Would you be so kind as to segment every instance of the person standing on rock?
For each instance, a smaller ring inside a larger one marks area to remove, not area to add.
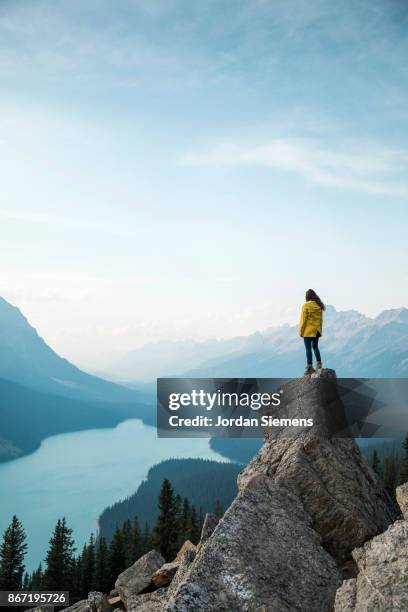
[[[302,307],[300,325],[300,336],[303,337],[306,351],[307,365],[305,375],[311,374],[315,372],[313,365],[312,348],[315,355],[317,369],[321,369],[322,365],[320,351],[318,345],[319,339],[322,335],[323,319],[323,313],[325,306],[320,298],[313,289],[306,290],[305,301]]]

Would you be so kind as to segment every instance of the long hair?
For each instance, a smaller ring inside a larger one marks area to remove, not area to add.
[[[306,301],[313,301],[317,303],[321,308],[323,310],[325,310],[325,306],[321,299],[320,298],[313,289],[307,289],[305,297]]]

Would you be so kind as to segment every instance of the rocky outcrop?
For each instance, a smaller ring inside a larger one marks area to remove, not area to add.
[[[112,612],[113,608],[108,601],[108,597],[100,592],[93,591],[88,594],[88,598],[80,601],[65,609],[64,612]]]
[[[396,498],[402,513],[406,521],[408,521],[408,482],[396,488]]]
[[[129,598],[127,609],[130,612],[160,612],[162,611],[168,596],[166,588],[161,588],[156,591],[138,595],[134,595]]]
[[[153,574],[164,565],[165,560],[159,552],[152,550],[144,555],[139,559],[129,568],[120,574],[115,584],[115,587],[123,603],[127,606],[129,598],[138,594],[149,586]]]
[[[315,426],[291,428],[268,427],[264,429],[265,442],[259,453],[239,475],[239,494],[220,520],[213,515],[206,515],[199,545],[186,541],[173,562],[167,564],[159,553],[151,551],[118,577],[113,595],[118,593],[128,612],[333,612],[388,612],[392,610],[408,610],[408,521],[396,520],[395,508],[376,475],[368,466],[354,440],[338,434],[345,428],[344,409],[338,393],[335,374],[332,370],[322,370],[317,375],[290,382],[283,390],[284,401],[277,413],[263,413],[282,418],[312,418]],[[89,599],[79,603],[73,612],[104,612],[105,599],[90,595]],[[408,484],[397,489],[397,500],[406,519],[408,512]]]
[[[342,585],[337,592],[335,602],[335,612],[390,612],[408,610],[408,520],[398,520],[383,533],[366,542],[363,546],[354,550],[352,554],[358,569],[357,578],[344,581]],[[407,519],[406,508],[408,485],[397,488],[397,498],[401,504],[401,509]]]
[[[112,612],[112,607],[109,602],[107,596],[106,596],[100,592],[93,591],[88,594],[88,604],[90,608],[91,612]]]
[[[181,561],[183,557],[188,550],[191,550],[195,552],[197,548],[190,540],[186,540],[178,552],[176,556],[176,561]]]
[[[169,563],[165,563],[160,569],[155,572],[151,578],[151,583],[157,588],[165,586],[168,586],[173,579],[179,567],[180,563],[181,562],[175,561]]]
[[[214,531],[220,519],[216,514],[212,513],[206,513],[203,524],[200,540],[198,546],[202,547],[210,537]]]
[[[173,601],[163,608],[168,612],[220,612],[266,610],[281,612],[296,610],[312,610],[329,611],[341,579],[335,562],[321,546],[319,535],[313,530],[310,517],[306,514],[299,500],[293,492],[268,478],[261,476],[252,480],[234,502],[218,525],[211,538],[200,550],[188,573],[179,586]]]
[[[181,559],[179,567],[171,583],[167,590],[168,598],[166,604],[174,604],[174,597],[176,596],[179,586],[187,576],[190,569],[195,558],[197,553],[196,550],[188,549],[184,554]]]
[[[284,389],[284,405],[278,417],[296,418],[313,418],[314,428],[264,428],[265,442],[258,454],[238,477],[241,491],[255,475],[262,474],[287,486],[292,486],[312,521],[314,528],[321,536],[323,546],[341,565],[349,559],[352,550],[385,529],[396,517],[389,499],[377,476],[367,464],[354,440],[336,436],[331,433],[342,428],[343,407],[338,394],[334,370],[322,370],[319,375],[312,379],[308,377],[290,382]]]

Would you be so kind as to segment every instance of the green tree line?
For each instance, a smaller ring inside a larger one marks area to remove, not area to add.
[[[402,447],[404,452],[401,460],[394,454],[381,457],[375,448],[371,451],[370,463],[375,472],[381,477],[384,487],[395,502],[396,500],[396,487],[407,482],[408,482],[408,433],[402,445]]]
[[[182,544],[188,539],[195,544],[199,542],[203,518],[201,510],[190,504],[187,497],[183,498],[175,494],[172,485],[168,479],[164,479],[158,499],[158,518],[152,531],[147,524],[141,529],[137,516],[132,520],[127,520],[117,527],[109,543],[103,536],[97,537],[92,534],[80,553],[76,553],[72,529],[68,526],[65,518],[58,519],[50,540],[44,564],[40,563],[37,569],[30,574],[25,571],[24,559],[27,550],[26,535],[21,521],[14,515],[10,525],[4,533],[0,551],[0,590],[69,590],[72,602],[86,597],[89,592],[94,590],[109,593],[120,573],[130,566],[139,558],[153,548],[161,552],[167,562],[174,558]],[[220,517],[222,513],[220,503],[216,501],[214,510]]]

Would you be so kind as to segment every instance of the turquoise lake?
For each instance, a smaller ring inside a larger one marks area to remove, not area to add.
[[[22,521],[27,534],[28,552],[26,559],[27,568],[31,571],[44,559],[52,531],[58,518],[65,516],[68,524],[72,528],[77,548],[81,549],[91,532],[97,530],[97,518],[105,507],[135,491],[151,466],[169,458],[203,458],[225,461],[223,457],[210,449],[208,438],[183,439],[157,439],[156,429],[133,419],[122,423],[114,429],[98,429],[58,435],[45,439],[38,450],[31,454],[10,462],[0,464],[0,489],[1,493],[0,526],[1,533],[8,526],[14,513]]]

